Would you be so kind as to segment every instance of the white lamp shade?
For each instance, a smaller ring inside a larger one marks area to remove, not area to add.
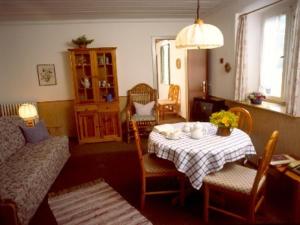
[[[175,42],[176,47],[178,48],[197,49],[195,48],[206,49],[211,49],[221,47],[224,45],[224,40],[223,35],[219,28],[213,25],[201,23],[196,23],[194,24],[186,27],[181,30],[177,35]]]
[[[29,104],[25,103],[27,104],[22,104],[19,108],[19,116],[24,119],[33,119],[37,117],[37,111],[35,106],[31,104]]]

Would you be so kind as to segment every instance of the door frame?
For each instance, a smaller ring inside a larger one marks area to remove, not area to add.
[[[156,44],[158,41],[165,40],[175,40],[176,38],[176,36],[153,36],[151,41],[152,43],[152,60],[153,78],[153,86],[157,91],[159,94],[158,85],[158,72],[157,63],[156,48]]]

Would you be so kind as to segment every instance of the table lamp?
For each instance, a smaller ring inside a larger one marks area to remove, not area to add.
[[[26,125],[30,127],[33,127],[35,124],[35,120],[38,116],[37,111],[35,106],[31,104],[25,103],[20,106],[18,112],[19,110],[19,116],[24,120]]]

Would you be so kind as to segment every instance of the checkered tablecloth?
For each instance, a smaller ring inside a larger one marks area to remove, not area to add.
[[[148,153],[155,153],[157,157],[173,161],[178,171],[185,173],[189,179],[192,185],[196,190],[201,188],[204,176],[210,173],[218,171],[222,169],[225,163],[236,161],[250,154],[256,154],[254,147],[250,138],[247,134],[239,129],[233,129],[231,135],[226,137],[217,136],[216,133],[217,128],[210,123],[200,123],[207,128],[207,133],[201,139],[192,139],[191,134],[182,132],[178,140],[172,140],[166,139],[163,135],[153,131],[150,134],[148,142]],[[182,129],[184,123],[178,123],[176,124],[171,124],[177,129]]]

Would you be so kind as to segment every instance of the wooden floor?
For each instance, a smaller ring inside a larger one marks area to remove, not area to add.
[[[138,208],[139,196],[139,167],[137,154],[134,143],[116,142],[87,144],[79,145],[72,141],[70,147],[71,157],[52,186],[49,192],[54,192],[102,177],[132,205]],[[202,190],[192,190],[187,197],[184,208],[172,203],[174,196],[165,196],[147,197],[145,207],[142,213],[145,216],[155,225],[195,225],[204,224],[202,213],[202,205],[203,203]],[[274,191],[269,192],[266,203],[262,209],[257,213],[257,224],[287,224],[291,222],[291,209],[285,206],[281,201],[280,195],[285,194]],[[51,225],[56,223],[47,203],[47,195],[29,225]],[[235,220],[217,213],[210,213],[211,224],[240,224],[240,221]],[[273,190],[274,188],[272,178],[269,190]],[[143,147],[146,148],[147,140],[143,139]]]

